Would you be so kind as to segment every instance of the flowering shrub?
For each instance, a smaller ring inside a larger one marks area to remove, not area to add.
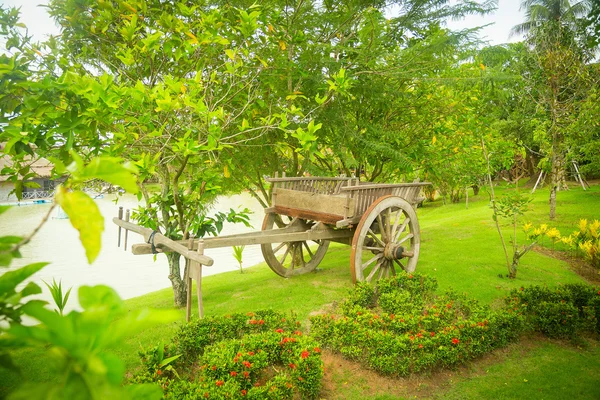
[[[155,374],[146,361],[146,370],[131,381],[138,382],[159,382],[163,388],[167,399],[202,399],[206,398],[227,399],[291,399],[297,397],[316,398],[320,391],[323,368],[319,345],[310,337],[304,335],[298,328],[299,322],[275,311],[261,311],[255,313],[230,315],[222,317],[211,317],[182,326],[175,338],[174,345],[165,348],[181,350],[182,357],[176,360],[179,373],[169,377]],[[155,359],[156,349],[141,353],[143,360]]]
[[[203,319],[194,320],[182,326],[173,339],[176,354],[182,354],[181,361],[188,363],[194,362],[203,351],[206,346],[227,339],[240,338],[247,334],[271,331],[280,328],[290,331],[297,328],[300,324],[293,315],[289,317],[271,310],[264,310],[245,314],[239,313],[217,317],[207,317]]]
[[[534,227],[531,223],[524,224],[523,228],[530,239],[535,240],[547,236],[552,242],[553,246],[557,243],[561,243],[571,250],[577,251],[595,267],[600,269],[600,220],[594,220],[588,224],[588,219],[580,219],[578,223],[577,229],[567,236],[563,235],[556,227],[548,227],[547,224],[542,224],[538,227]]]
[[[600,290],[585,284],[568,284],[553,288],[534,286],[512,291],[506,302],[511,310],[519,310],[526,315],[527,320],[532,328],[543,333],[549,337],[573,339],[585,331],[595,331],[600,334]]]
[[[320,315],[311,318],[312,325],[311,332],[322,344],[340,353],[346,357],[363,363],[381,373],[389,375],[402,375],[459,364],[515,340],[525,328],[524,318],[520,313],[509,310],[493,311],[475,301],[451,292],[441,296],[435,296],[436,280],[422,275],[402,273],[390,279],[379,281],[371,293],[359,284],[340,308],[341,315]],[[364,301],[366,295],[370,301]]]

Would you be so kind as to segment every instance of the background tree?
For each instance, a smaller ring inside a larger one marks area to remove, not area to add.
[[[584,46],[577,27],[580,17],[588,12],[590,3],[584,0],[574,4],[567,1],[557,0],[528,0],[521,3],[526,12],[527,21],[515,27],[514,32],[528,32],[527,41],[532,49],[532,56],[539,72],[531,76],[530,84],[538,89],[535,99],[545,115],[548,122],[537,130],[537,138],[545,155],[549,160],[551,181],[550,192],[550,219],[554,219],[556,212],[556,199],[557,191],[564,187],[567,149],[565,139],[569,134],[569,128],[578,112],[579,101],[584,98],[588,80],[586,64],[590,59],[590,52]]]

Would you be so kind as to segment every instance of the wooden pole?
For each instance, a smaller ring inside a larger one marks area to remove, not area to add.
[[[121,241],[121,237],[122,229],[119,225],[118,232],[118,247],[120,247]],[[122,220],[123,216],[123,208],[124,207],[120,206],[118,212],[118,219],[121,220]]]
[[[540,174],[533,189],[531,193],[534,193],[544,174],[544,171],[542,170],[541,169]]]
[[[191,277],[191,267],[194,262],[188,259],[188,268],[186,272],[185,281],[187,286],[186,303],[186,322],[189,322],[191,318],[191,313],[192,291],[192,287],[193,281]],[[190,251],[193,250],[193,238],[190,238],[188,242],[188,248]]]
[[[202,294],[202,263],[193,262],[197,267],[196,271],[196,275],[197,295],[198,301],[199,319],[204,317],[203,305]],[[198,249],[197,251],[199,255],[204,256],[204,243],[201,239],[198,244]]]
[[[128,235],[128,231],[126,228],[125,232],[124,241],[124,249],[126,252],[127,248]],[[125,221],[128,222],[129,222],[130,218],[130,211],[128,208],[126,211]]]

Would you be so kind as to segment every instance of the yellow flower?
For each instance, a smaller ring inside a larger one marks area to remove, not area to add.
[[[571,236],[567,236],[569,237],[562,237],[560,240],[561,242],[570,247],[574,246],[573,245],[573,237]]]
[[[561,235],[557,228],[554,227],[546,231],[546,236],[547,236],[553,241],[555,241],[559,239]]]
[[[545,233],[548,228],[547,224],[541,224],[539,228],[541,232],[541,233]]]
[[[575,238],[578,238],[580,235],[580,231],[573,231],[572,235],[574,239]]]
[[[600,235],[599,236],[600,225],[600,221],[596,220],[594,220],[589,226],[589,233],[593,238],[597,239]]]
[[[533,223],[529,222],[525,224],[524,223],[523,228],[524,232],[528,232],[532,228],[532,224]]]
[[[589,255],[591,251],[592,247],[592,243],[591,241],[587,241],[579,244],[579,248],[587,255]]]
[[[587,219],[580,219],[579,223],[578,224],[579,229],[582,234],[586,233],[587,227]]]

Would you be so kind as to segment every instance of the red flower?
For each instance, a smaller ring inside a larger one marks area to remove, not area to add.
[[[252,312],[248,312],[247,315],[248,316],[252,317],[252,316],[256,315]]]
[[[296,365],[292,363],[290,363],[289,366],[291,369],[295,369],[296,367]]]
[[[233,363],[237,363],[239,359],[238,357],[234,357],[233,361],[235,362]]]
[[[156,375],[161,375],[162,373],[163,372],[159,369],[159,371],[158,369],[156,373],[158,374]]]
[[[224,382],[225,381],[219,380],[216,381],[216,386],[223,386]]]
[[[258,321],[259,326],[260,325],[263,325],[264,324],[264,320],[262,319]]]
[[[230,374],[232,377],[236,377],[237,376],[237,372],[235,371],[231,371]]]
[[[258,323],[258,321],[254,319],[251,319],[249,322],[249,323],[254,325]]]
[[[414,341],[414,336],[410,336],[409,339],[412,341]]]
[[[389,315],[390,319],[394,319],[395,317],[395,315],[393,314],[391,314]]]
[[[455,338],[452,339],[452,344],[455,345],[457,345],[459,343],[459,339]]]
[[[241,394],[242,396],[246,396],[247,392],[247,390],[243,389],[245,390],[241,390]]]
[[[253,356],[255,353],[252,351],[248,352],[249,357],[250,356]]]
[[[304,359],[308,358],[310,354],[309,352],[305,350],[305,352],[304,350],[301,354],[301,358]]]
[[[598,295],[600,295],[600,289],[598,292]]]
[[[213,371],[216,370],[216,366],[213,365],[211,368]]]
[[[280,328],[275,331],[278,333],[283,333],[284,331],[284,330]]]
[[[302,332],[300,331],[295,331],[294,334],[298,336],[302,336]]]
[[[524,288],[522,287],[520,287],[520,291],[524,291]]]
[[[255,387],[259,387],[260,385],[259,381],[258,383],[257,381],[254,385]]]
[[[452,303],[449,303],[445,306],[449,309],[452,307]]]
[[[243,361],[242,363],[245,367],[249,368],[251,367],[251,363],[248,361]]]
[[[207,392],[205,392],[204,395],[205,398],[209,398],[209,393]]]
[[[419,332],[416,336],[420,338],[424,337],[423,336],[421,332]]]
[[[249,376],[249,372],[247,371],[243,371],[244,378],[248,378]]]
[[[421,344],[420,343],[418,347],[421,349],[423,348],[423,345]]]
[[[435,332],[431,332],[430,335],[432,337],[436,336],[435,335]]]
[[[316,347],[313,349],[315,353],[320,353],[321,351],[322,350],[318,347]]]

